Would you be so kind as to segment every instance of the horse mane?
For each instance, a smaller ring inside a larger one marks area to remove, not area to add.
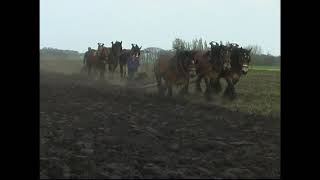
[[[133,45],[130,51],[130,55],[134,55],[133,54],[139,53],[139,56],[141,52],[140,49],[137,44],[134,46]]]

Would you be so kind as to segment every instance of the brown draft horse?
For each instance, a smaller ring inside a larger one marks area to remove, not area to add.
[[[126,66],[131,53],[131,50],[127,49],[124,49],[121,54],[120,57],[119,61],[120,69],[120,77],[123,78],[125,77],[126,73]]]
[[[108,60],[108,66],[109,64],[108,68],[110,73],[111,71],[111,76],[113,79],[113,75],[118,65],[119,60],[120,62],[120,57],[122,50],[122,40],[121,42],[117,41],[114,44],[112,40],[111,44],[112,44],[109,55]]]
[[[128,60],[129,57],[133,54],[135,54],[138,58],[140,55],[140,54],[142,46],[138,47],[137,43],[136,45],[132,44],[132,46],[131,50],[126,49],[125,48],[122,52],[120,56],[119,62],[120,68],[120,74],[121,78],[124,78],[126,74],[126,67]]]
[[[198,92],[202,92],[200,84],[202,79],[205,79],[206,89],[205,93],[206,97],[210,99],[210,95],[211,89],[210,82],[212,81],[216,81],[223,70],[224,69],[228,69],[231,67],[230,62],[230,50],[225,46],[216,44],[215,46],[211,41],[211,51],[197,51],[194,58],[196,63],[196,74],[197,72],[196,89]]]
[[[106,64],[108,60],[108,56],[109,52],[107,47],[106,46],[105,48],[103,43],[98,43],[98,47],[97,56],[98,62],[97,60],[96,67],[99,72],[100,70],[100,79],[104,79],[105,78]]]
[[[196,51],[178,50],[175,55],[166,54],[160,55],[158,59],[155,62],[154,67],[154,71],[157,82],[158,89],[159,91],[159,95],[164,95],[166,90],[168,90],[168,95],[172,97],[172,89],[173,85],[181,85],[185,86],[181,89],[180,94],[186,94],[188,93],[188,89],[190,77],[190,72],[194,66],[194,62],[193,58]],[[165,87],[163,88],[162,82],[162,78],[165,82]]]
[[[92,68],[94,71],[94,65],[96,64],[97,58],[96,50],[92,49],[89,52],[88,50],[88,54],[85,60],[86,63],[85,63],[88,75],[90,76],[91,74]]]
[[[234,43],[230,44],[231,52],[231,68],[222,72],[218,78],[218,79],[223,78],[227,81],[227,87],[224,92],[224,96],[227,97],[232,100],[236,98],[237,95],[234,87],[239,80],[241,76],[242,75],[246,75],[249,69],[248,68],[249,64],[251,60],[251,50],[253,49],[245,49]],[[221,85],[219,79],[218,81],[214,81],[210,82],[213,89],[216,93],[220,92],[222,90]]]
[[[89,53],[87,60],[88,75],[90,76],[92,70],[100,72],[100,79],[104,79],[106,62],[107,61],[108,51],[106,47],[105,46],[104,48],[102,43],[98,43],[98,49],[97,51],[92,49]]]

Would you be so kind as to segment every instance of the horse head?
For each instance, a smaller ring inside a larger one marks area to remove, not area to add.
[[[139,45],[135,44],[136,45],[132,44],[131,53],[132,54],[136,56],[137,58],[140,57],[141,50],[142,46],[138,47],[138,46]]]
[[[98,49],[102,48],[104,45],[104,43],[97,43],[98,45]]]
[[[120,57],[122,49],[122,40],[121,42],[117,41],[114,43],[112,41],[112,45],[111,49],[114,56],[119,57]]]
[[[241,55],[240,54],[241,58],[239,58],[239,63],[241,66],[241,70],[242,74],[247,74],[247,73],[249,69],[249,64],[251,60],[251,52],[252,48],[248,50],[249,49],[241,49],[243,48],[240,49]]]
[[[98,56],[101,56],[101,50],[103,49],[104,45],[103,43],[98,43],[97,42],[98,46],[97,52]]]
[[[102,47],[100,50],[100,56],[103,60],[104,59],[108,56],[108,51],[107,47]]]
[[[180,50],[182,51],[177,51],[177,58],[178,64],[180,64],[183,68],[184,70],[188,71],[188,72],[196,70],[195,69],[195,64],[194,57],[197,52],[196,51],[184,50]]]
[[[233,70],[239,72],[243,73],[241,74],[245,74],[247,73],[249,68],[249,64],[251,60],[251,55],[250,57],[251,50],[244,49],[241,47],[234,47],[232,48],[231,61],[231,65]]]

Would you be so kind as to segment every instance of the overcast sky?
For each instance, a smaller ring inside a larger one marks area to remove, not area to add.
[[[189,41],[195,38],[202,38],[208,41],[225,41],[235,42],[242,46],[253,45],[260,45],[264,53],[268,52],[274,55],[280,55],[280,0],[40,0],[40,48],[45,47],[74,50],[84,52],[89,46],[97,49],[97,42],[103,42],[107,46],[111,46],[111,41],[123,41],[124,48],[130,48],[132,43],[136,43],[143,48],[150,47],[159,47],[165,49],[171,49],[173,39],[180,38]]]

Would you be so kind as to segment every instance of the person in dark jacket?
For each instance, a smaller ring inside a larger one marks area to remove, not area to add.
[[[128,69],[128,79],[131,80],[132,80],[134,76],[138,69],[139,64],[140,66],[138,58],[134,55],[132,55],[128,60],[128,65],[127,63]]]
[[[91,50],[90,46],[89,48],[88,46],[88,50],[89,51],[85,52],[83,60],[83,64],[86,65],[86,61],[88,57]]]

